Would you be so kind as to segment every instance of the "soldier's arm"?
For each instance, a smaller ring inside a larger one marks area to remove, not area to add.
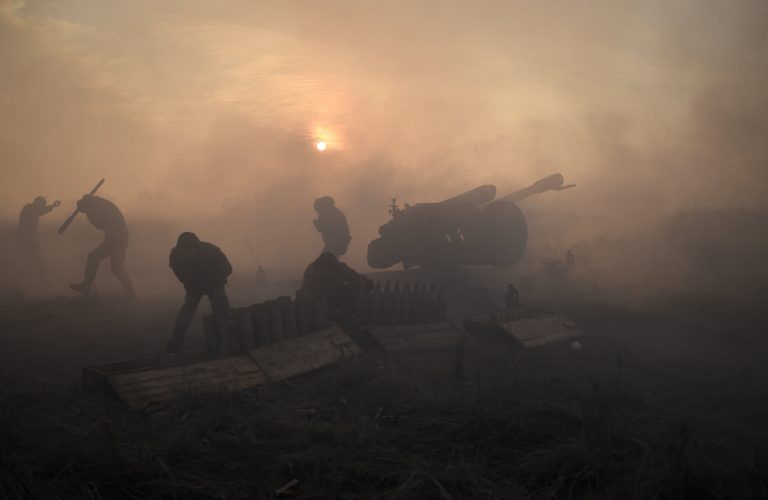
[[[333,219],[326,216],[322,216],[317,219],[315,224],[318,231],[322,233],[325,233],[332,230],[335,225]]]
[[[343,233],[348,237],[350,233],[348,222],[346,216],[340,210],[339,214],[340,216],[340,220],[339,224],[342,229]]]
[[[39,215],[44,215],[49,213],[52,212],[55,207],[54,205],[50,205],[45,207],[41,210],[41,214]]]
[[[51,205],[46,206],[43,213],[49,213],[55,208],[59,206],[61,202],[59,200],[55,200]]]
[[[186,278],[177,254],[175,249],[170,253],[169,262],[169,266],[177,278],[181,283],[186,284]]]
[[[346,281],[350,283],[359,282],[361,281],[362,276],[350,267],[343,263],[339,263],[340,274],[342,278]]]
[[[41,207],[36,206],[31,210],[34,212],[35,216],[39,217],[49,213],[55,208],[56,204],[50,204],[52,205],[44,206],[39,206]]]
[[[228,259],[224,253],[219,249],[218,256],[218,267],[221,274],[225,278],[230,276],[233,269]]]

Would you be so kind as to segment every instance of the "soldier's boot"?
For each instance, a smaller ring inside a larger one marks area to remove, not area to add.
[[[82,294],[87,295],[89,294],[91,290],[91,286],[89,284],[83,283],[74,283],[69,285],[71,289]]]
[[[135,301],[139,298],[135,290],[131,281],[129,280],[127,283],[123,283],[123,286],[126,298],[131,301]]]
[[[120,282],[125,294],[126,298],[130,300],[136,300],[137,296],[132,281],[124,269],[122,262],[117,262],[113,260],[111,265],[112,273],[118,280]]]
[[[89,295],[91,291],[92,285],[95,279],[97,272],[99,260],[95,254],[96,250],[89,254],[86,265],[85,274],[83,282],[79,283],[69,284],[70,288],[75,291],[85,295]]]

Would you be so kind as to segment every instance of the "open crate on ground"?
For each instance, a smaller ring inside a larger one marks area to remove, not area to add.
[[[572,348],[568,345],[584,335],[574,322],[563,316],[558,314],[530,309],[514,309],[465,319],[464,324],[465,338],[463,343],[461,364],[464,377],[468,379],[474,379],[499,377],[503,378],[518,368],[518,361],[549,358],[554,363],[561,362],[564,352],[571,353]]]
[[[300,375],[358,355],[360,350],[347,334],[338,327],[325,321],[324,304],[302,299],[294,301],[286,297],[273,301],[233,310],[233,318],[216,322],[209,316],[204,318],[207,349],[159,356],[147,359],[108,363],[83,367],[83,384],[85,388],[138,410],[152,403],[164,403],[190,394],[208,394],[246,389]]]

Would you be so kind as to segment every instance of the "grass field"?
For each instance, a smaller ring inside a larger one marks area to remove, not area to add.
[[[680,294],[638,310],[560,297],[547,300],[546,305],[573,318],[586,333],[583,351],[574,352],[566,344],[522,355],[515,371],[508,367],[471,380],[453,372],[441,380],[423,380],[393,361],[374,354],[280,385],[216,397],[192,398],[164,408],[135,413],[80,392],[80,366],[96,362],[146,356],[162,351],[178,304],[168,298],[127,303],[112,298],[84,302],[62,298],[33,303],[7,301],[0,309],[0,367],[0,498],[397,498],[401,499],[526,498],[759,498],[768,496],[768,467],[763,456],[768,442],[767,347],[763,337],[766,313],[759,308]],[[198,324],[189,334],[189,349],[203,345]],[[278,490],[295,479],[292,488]]]

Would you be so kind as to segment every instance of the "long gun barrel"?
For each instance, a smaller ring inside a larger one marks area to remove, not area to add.
[[[551,190],[559,191],[571,188],[575,186],[575,184],[563,185],[564,179],[562,175],[558,173],[557,174],[553,174],[536,181],[533,185],[509,194],[495,200],[494,203],[500,201],[504,201],[516,203],[531,196]]]
[[[496,189],[494,185],[484,185],[440,202],[440,205],[463,204],[468,204],[477,206],[490,201],[495,197]]]
[[[63,234],[69,226],[80,212],[79,208],[75,210],[63,223],[58,230],[58,234]],[[94,195],[105,181],[103,177],[91,191],[90,190],[89,196]]]

